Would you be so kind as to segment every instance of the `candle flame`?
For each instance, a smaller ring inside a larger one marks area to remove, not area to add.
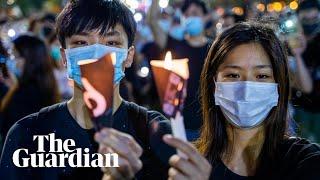
[[[171,51],[168,51],[166,54],[164,62],[164,68],[170,70],[172,69],[173,65],[172,60],[172,56]]]

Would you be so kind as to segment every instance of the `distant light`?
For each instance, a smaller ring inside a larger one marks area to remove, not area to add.
[[[134,18],[136,22],[140,22],[143,18],[142,14],[139,12],[138,12],[134,14]]]
[[[291,1],[289,5],[290,9],[295,10],[298,8],[298,2],[294,1],[292,1],[292,3]]]
[[[283,7],[281,3],[279,2],[274,2],[273,5],[273,7],[276,12],[280,12],[281,11]]]
[[[269,12],[273,12],[274,10],[273,4],[268,4],[267,7],[267,11]]]
[[[137,9],[139,6],[139,2],[136,0],[126,0],[125,2],[129,7],[133,9]]]
[[[8,35],[9,37],[13,37],[17,34],[16,33],[14,29],[9,29],[8,31]]]
[[[265,11],[265,5],[261,3],[257,4],[256,8],[260,11],[263,12]]]
[[[150,71],[148,67],[142,67],[138,73],[139,76],[144,78],[148,76]]]
[[[220,22],[216,24],[216,28],[219,29],[223,28],[222,27],[222,22],[221,24]]]
[[[13,5],[15,2],[15,0],[7,0],[7,4],[9,5]]]
[[[239,7],[235,7],[231,10],[237,15],[241,15],[240,16],[244,14],[244,12],[243,8]]]
[[[169,2],[169,0],[160,0],[159,2],[159,6],[162,8],[166,8],[168,6]]]
[[[294,24],[292,20],[289,20],[285,21],[285,25],[288,29],[289,28],[293,27]]]

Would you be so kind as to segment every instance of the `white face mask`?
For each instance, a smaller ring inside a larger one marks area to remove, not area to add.
[[[257,126],[261,124],[266,118],[273,107],[277,106],[279,97],[278,92],[278,83],[251,82],[253,81],[239,81],[237,82],[216,82],[215,97],[215,104],[219,105],[224,115],[229,122],[233,125],[240,128],[252,128]]]

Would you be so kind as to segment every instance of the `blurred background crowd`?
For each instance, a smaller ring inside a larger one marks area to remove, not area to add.
[[[287,47],[288,57],[288,65],[291,72],[291,82],[292,91],[289,111],[290,133],[297,134],[319,143],[320,139],[320,18],[320,8],[319,1],[315,0],[203,0],[122,0],[131,9],[138,26],[135,43],[136,52],[133,66],[125,72],[127,77],[121,82],[121,95],[125,99],[155,110],[161,111],[156,88],[150,66],[150,61],[164,59],[166,52],[170,50],[174,59],[188,58],[190,75],[187,87],[187,97],[185,102],[183,115],[189,139],[196,139],[202,122],[198,94],[199,81],[202,68],[210,45],[221,32],[238,22],[253,20],[269,24]],[[55,20],[56,16],[68,0],[2,0],[0,11],[0,63],[1,67],[0,78],[0,129],[1,137],[0,144],[2,144],[10,127],[21,118],[27,115],[38,111],[43,107],[72,98],[72,82],[68,81],[67,73],[60,54],[60,46],[55,33]]]

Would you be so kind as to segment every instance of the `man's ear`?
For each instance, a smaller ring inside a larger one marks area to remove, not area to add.
[[[65,49],[61,47],[60,50],[60,52],[62,59],[64,67],[67,67],[67,61],[65,51]]]
[[[124,64],[125,69],[126,68],[130,68],[132,64],[134,58],[135,48],[134,46],[131,46],[128,50],[127,58],[126,59],[123,64]]]

